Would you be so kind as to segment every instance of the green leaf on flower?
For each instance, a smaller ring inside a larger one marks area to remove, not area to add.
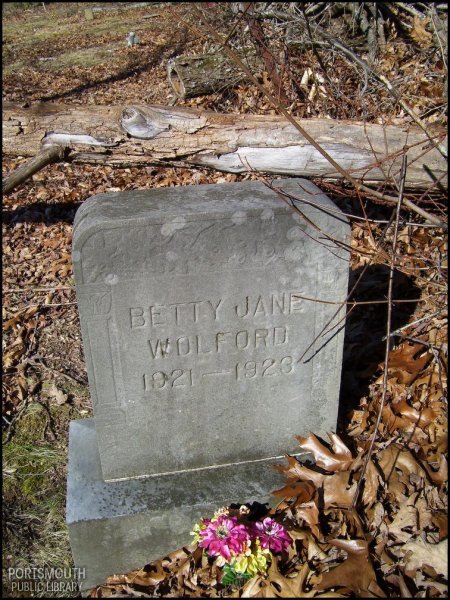
[[[224,574],[221,582],[224,586],[235,585],[241,587],[247,581],[252,578],[251,574],[247,572],[241,573],[236,572],[234,568],[228,564],[225,564],[223,567]]]

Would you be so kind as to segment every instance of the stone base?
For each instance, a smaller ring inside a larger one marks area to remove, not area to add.
[[[109,575],[123,573],[142,566],[192,542],[190,531],[201,516],[210,517],[217,508],[231,504],[256,501],[264,503],[269,502],[272,491],[283,485],[285,479],[270,466],[281,462],[281,458],[144,478],[105,483],[102,477],[94,418],[70,422],[68,482],[67,489],[66,519],[75,566],[80,569],[84,569],[85,577],[81,584],[82,591],[103,583]]]

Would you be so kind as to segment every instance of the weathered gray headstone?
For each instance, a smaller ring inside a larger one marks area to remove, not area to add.
[[[343,312],[332,318],[347,294],[349,226],[339,210],[317,187],[304,179],[275,180],[274,186],[296,196],[299,213],[291,208],[291,201],[258,182],[197,186],[103,194],[90,198],[78,211],[74,226],[73,261],[83,340],[93,404],[98,455],[89,459],[98,466],[97,485],[81,484],[83,468],[69,467],[68,507],[74,505],[78,496],[98,488],[102,503],[108,505],[109,491],[132,478],[153,477],[132,483],[135,498],[140,485],[146,486],[142,497],[152,498],[154,486],[167,485],[174,492],[184,477],[198,473],[214,479],[216,473],[228,473],[216,497],[203,500],[222,503],[241,490],[239,501],[249,500],[247,464],[260,460],[265,467],[274,458],[299,450],[294,436],[312,431],[320,435],[336,428],[343,338]],[[72,547],[86,543],[75,526],[89,521],[91,508],[83,514],[73,509],[70,518]],[[194,489],[192,497],[174,505],[193,518],[201,489]],[[272,473],[260,487],[270,493],[274,482]],[[82,435],[77,429],[71,444],[83,448]],[[116,508],[103,512],[103,521],[118,517]],[[125,492],[121,492],[120,507],[127,506]],[[81,464],[70,451],[72,464]]]

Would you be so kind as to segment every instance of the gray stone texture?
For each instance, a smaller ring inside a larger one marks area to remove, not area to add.
[[[260,182],[206,185],[103,194],[90,198],[78,211],[74,225],[73,260],[81,325],[96,427],[103,480],[110,481],[169,473],[173,474],[191,470],[271,458],[298,451],[295,434],[324,434],[336,426],[343,340],[343,311],[335,318],[326,335],[319,337],[303,359],[304,352],[337,310],[337,305],[304,299],[340,302],[346,298],[349,254],[341,242],[349,242],[349,225],[338,209],[317,187],[304,179],[275,180],[274,186],[295,195],[302,215],[294,211],[280,196]]]
[[[190,532],[201,516],[210,516],[219,508],[234,502],[269,502],[271,490],[283,486],[283,477],[271,468],[272,460],[138,479],[105,483],[102,476],[94,419],[72,421],[70,426],[66,516],[74,562],[79,569],[84,569],[85,577],[81,582],[83,590],[102,584],[109,575],[125,573],[132,569],[142,567],[149,562],[163,557],[168,553],[193,542]]]

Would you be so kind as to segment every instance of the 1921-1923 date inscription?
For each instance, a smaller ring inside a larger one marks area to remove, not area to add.
[[[198,369],[176,369],[165,371],[159,370],[152,373],[143,375],[143,382],[144,392],[163,390],[170,388],[192,387],[204,382],[204,378],[223,376],[229,376],[237,381],[248,380],[257,380],[262,378],[289,375],[294,372],[295,364],[295,359],[291,356],[285,356],[280,359],[268,358],[258,361],[251,360],[243,362],[238,362],[230,368],[219,371],[205,372],[201,373]]]

